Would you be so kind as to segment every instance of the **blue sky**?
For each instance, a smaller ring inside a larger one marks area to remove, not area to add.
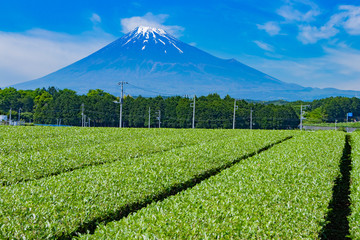
[[[38,78],[68,65],[90,54],[123,35],[138,25],[146,25],[163,28],[183,41],[221,58],[234,58],[283,81],[295,83],[305,86],[360,90],[360,2],[345,0],[341,1],[329,0],[314,1],[306,0],[284,0],[274,1],[252,0],[162,1],[115,1],[107,0],[97,1],[93,0],[83,1],[58,0],[46,1],[35,0],[31,1],[18,0],[16,1],[1,1],[0,6],[0,87]]]

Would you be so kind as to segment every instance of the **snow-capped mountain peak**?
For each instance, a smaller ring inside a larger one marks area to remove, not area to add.
[[[181,54],[185,52],[180,48],[181,42],[174,37],[167,33],[165,30],[158,28],[143,26],[139,26],[124,36],[123,39],[122,47],[127,47],[127,45],[137,46],[142,52],[148,48],[152,45],[162,45],[162,51],[165,55],[169,49],[166,48],[173,48],[177,52]]]
[[[156,33],[160,35],[161,36],[163,36],[167,34],[163,29],[150,27],[142,26],[140,26],[135,29],[135,30],[137,35],[142,34],[142,36],[148,36],[149,34],[153,34],[153,36],[155,32]]]

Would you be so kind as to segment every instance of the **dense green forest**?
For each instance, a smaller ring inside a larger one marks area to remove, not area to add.
[[[115,127],[119,125],[119,104],[114,103],[118,98],[101,90],[91,90],[85,95],[79,95],[74,91],[67,89],[61,90],[51,87],[47,89],[25,90],[17,90],[13,88],[0,89],[0,115],[10,115],[10,108],[13,120],[18,120],[19,112],[22,121],[40,124],[56,124],[60,122],[64,125],[81,126],[82,110],[84,104],[84,113],[91,126],[106,127]],[[348,112],[353,112],[354,116],[360,116],[360,100],[356,98],[335,97],[307,102],[287,102],[283,101],[265,102],[259,102],[240,100],[236,102],[238,107],[236,111],[236,128],[250,128],[250,113],[252,109],[253,129],[293,129],[298,127],[299,123],[300,104],[309,105],[306,109],[306,117],[308,122],[323,122],[344,121]],[[123,126],[128,127],[148,127],[149,122],[148,118],[150,109],[150,127],[158,127],[158,121],[159,109],[161,114],[161,127],[180,128],[191,128],[193,109],[190,105],[194,99],[179,96],[146,98],[140,96],[134,97],[125,95],[123,105]],[[207,96],[196,97],[195,128],[232,128],[235,99],[229,96],[222,98],[217,94],[211,94]]]

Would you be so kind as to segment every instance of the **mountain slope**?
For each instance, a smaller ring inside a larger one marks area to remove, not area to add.
[[[126,88],[127,93],[133,95],[153,96],[158,94],[177,95],[187,95],[191,94],[206,95],[210,93],[229,94],[234,97],[240,98],[272,100],[281,98],[288,100],[320,98],[332,95],[354,96],[358,93],[352,91],[326,90],[307,88],[294,84],[285,83],[237,61],[233,59],[226,60],[215,57],[197,48],[182,42],[160,29],[145,27],[138,27],[133,31],[85,58],[53,73],[38,79],[15,85],[14,87],[22,89],[31,89],[42,87],[54,86],[60,88],[67,88],[75,90],[80,93],[85,93],[90,89],[98,88],[117,95],[119,91],[116,83],[120,81],[126,81],[130,83]]]

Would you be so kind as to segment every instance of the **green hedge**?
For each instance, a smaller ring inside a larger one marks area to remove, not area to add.
[[[355,132],[351,134],[351,145],[352,149],[351,151],[352,165],[352,169],[350,175],[351,179],[350,190],[350,204],[351,214],[348,218],[349,222],[349,226],[350,236],[354,239],[360,239],[360,173],[360,132]]]

